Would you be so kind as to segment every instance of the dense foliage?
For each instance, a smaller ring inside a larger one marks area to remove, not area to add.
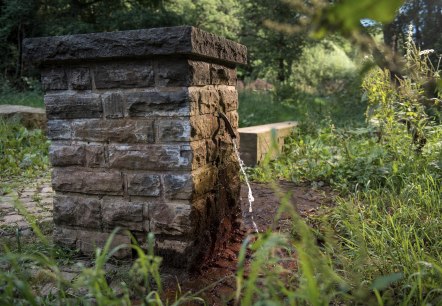
[[[1,37],[0,46],[5,82],[1,90],[8,93],[8,99],[21,99],[16,88],[21,86],[32,87],[38,97],[38,85],[27,74],[19,59],[21,37],[125,29],[161,25],[192,24],[248,44],[251,64],[241,77],[265,77],[274,82],[277,94],[247,91],[240,92],[240,124],[244,126],[286,120],[299,120],[298,129],[287,140],[282,154],[274,161],[265,160],[264,164],[248,171],[253,179],[272,182],[280,178],[317,187],[330,185],[338,195],[335,207],[325,207],[305,220],[300,218],[286,195],[282,195],[278,214],[290,214],[292,220],[290,233],[266,232],[245,240],[238,256],[235,305],[440,305],[442,301],[442,244],[439,238],[442,231],[442,145],[440,68],[434,58],[440,56],[440,37],[433,35],[441,20],[440,2],[432,0],[409,0],[401,9],[391,26],[384,26],[384,38],[393,48],[395,59],[388,50],[380,61],[377,53],[364,57],[356,47],[373,47],[374,37],[367,40],[367,28],[361,27],[360,18],[367,17],[386,23],[392,19],[402,0],[310,1],[307,8],[299,5],[300,1],[242,1],[230,0],[174,1],[112,0],[108,1],[64,0],[30,1],[2,0],[0,13]],[[147,253],[135,244],[129,246],[139,255],[122,280],[123,291],[119,296],[109,285],[105,265],[113,251],[109,246],[97,250],[94,267],[84,267],[79,277],[72,283],[65,279],[59,268],[73,255],[50,244],[33,223],[34,231],[40,240],[23,248],[20,238],[3,242],[0,257],[0,303],[5,304],[27,304],[40,305],[67,304],[130,305],[133,297],[145,304],[162,305],[159,269],[161,261],[149,247]],[[47,166],[47,142],[41,131],[29,131],[17,124],[0,122],[0,179],[4,181],[22,176],[34,177],[43,173]],[[56,293],[43,298],[35,294],[33,286],[38,279],[28,271],[37,268],[58,287]],[[198,300],[185,292],[181,298],[178,294],[175,305]],[[247,246],[253,254],[246,274],[245,267]],[[313,44],[308,35],[326,38]],[[17,209],[27,215],[18,202]],[[376,22],[368,21],[369,26],[376,27]],[[307,20],[308,27],[298,27]]]

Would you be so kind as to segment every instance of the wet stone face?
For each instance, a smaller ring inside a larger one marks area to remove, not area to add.
[[[236,80],[236,65],[246,63],[246,50],[244,46],[191,27],[177,27],[131,31],[30,39],[24,41],[24,59],[40,65],[48,120],[47,135],[51,141],[50,158],[53,168],[52,185],[56,194],[54,201],[55,241],[91,254],[96,246],[101,246],[116,226],[129,231],[137,238],[140,245],[145,245],[148,231],[154,233],[156,238],[156,252],[164,257],[164,263],[188,269],[221,248],[233,227],[239,211],[239,182],[238,163],[233,152],[232,140],[226,130],[225,122],[219,118],[219,111],[224,113],[235,131],[238,127]],[[120,230],[113,244],[129,243],[129,236]],[[123,257],[131,255],[131,250],[121,250],[116,256]]]

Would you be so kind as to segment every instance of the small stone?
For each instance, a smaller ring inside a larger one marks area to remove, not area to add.
[[[3,222],[5,222],[7,224],[11,224],[16,223],[20,221],[24,221],[24,217],[20,215],[16,214],[12,215],[8,215],[3,217]]]

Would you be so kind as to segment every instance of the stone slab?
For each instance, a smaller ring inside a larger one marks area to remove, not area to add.
[[[233,64],[247,64],[247,51],[246,47],[230,40],[216,36],[194,27],[188,26],[181,26],[116,32],[110,32],[74,35],[34,38],[28,38],[23,40],[23,59],[27,61],[40,64],[45,63],[53,63],[67,61],[110,59],[135,57],[139,58],[166,55],[184,55],[217,60],[221,62]]]
[[[275,158],[278,153],[280,153],[283,147],[285,137],[289,136],[298,123],[294,121],[287,121],[284,122],[240,128],[238,129],[240,136],[240,155],[246,166],[252,167],[260,163],[266,156],[270,152],[272,158]],[[277,150],[271,151],[271,147],[274,136],[276,138]]]
[[[23,124],[26,128],[33,128],[46,129],[46,117],[45,110],[40,108],[18,105],[0,105],[0,118],[16,120]]]

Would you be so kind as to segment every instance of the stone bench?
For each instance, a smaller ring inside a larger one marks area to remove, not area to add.
[[[0,105],[0,118],[4,119],[15,120],[30,129],[34,128],[45,129],[46,123],[46,117],[45,110],[40,108],[18,105]]]
[[[278,153],[282,150],[285,138],[290,135],[297,123],[293,120],[284,122],[248,127],[238,129],[240,136],[240,155],[246,166],[254,166],[260,163],[270,151],[271,158],[275,158]],[[271,152],[272,137],[276,137],[276,142],[279,149]]]

